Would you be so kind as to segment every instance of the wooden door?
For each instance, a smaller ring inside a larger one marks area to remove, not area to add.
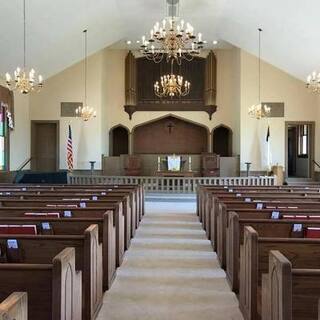
[[[58,167],[57,165],[58,161],[58,122],[48,122],[32,121],[32,135],[31,144],[32,152],[31,169],[35,171],[44,172],[53,172],[57,171]]]

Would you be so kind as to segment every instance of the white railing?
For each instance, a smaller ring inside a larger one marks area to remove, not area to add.
[[[166,192],[189,193],[195,193],[198,185],[221,185],[244,186],[271,186],[276,184],[276,176],[268,176],[234,177],[162,177],[140,176],[116,176],[74,175],[70,174],[68,177],[69,184],[93,185],[102,184],[143,184],[146,192]]]

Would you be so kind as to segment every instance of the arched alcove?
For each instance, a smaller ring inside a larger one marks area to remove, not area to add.
[[[219,154],[222,157],[228,157],[232,156],[232,130],[228,127],[224,125],[220,125],[212,130],[212,149],[213,153]]]
[[[119,156],[122,154],[128,154],[129,152],[129,132],[128,128],[127,128],[122,125],[118,125],[110,129],[109,134],[109,155],[112,156]]]
[[[133,131],[133,154],[140,154],[200,154],[208,151],[208,136],[209,132],[206,127],[188,120],[171,115],[167,115],[167,116],[141,124],[135,127]]]

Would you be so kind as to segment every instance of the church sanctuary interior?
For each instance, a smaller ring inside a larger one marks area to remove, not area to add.
[[[319,1],[232,0],[1,0],[0,8],[0,320],[320,320],[320,90]]]

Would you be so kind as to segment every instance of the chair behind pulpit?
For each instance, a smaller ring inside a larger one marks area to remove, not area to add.
[[[202,154],[202,176],[207,177],[216,177],[220,176],[220,155],[218,155],[213,153],[211,154]]]
[[[124,167],[126,176],[140,176],[141,174],[141,159],[139,156],[133,155],[129,155],[125,157],[125,165]]]

